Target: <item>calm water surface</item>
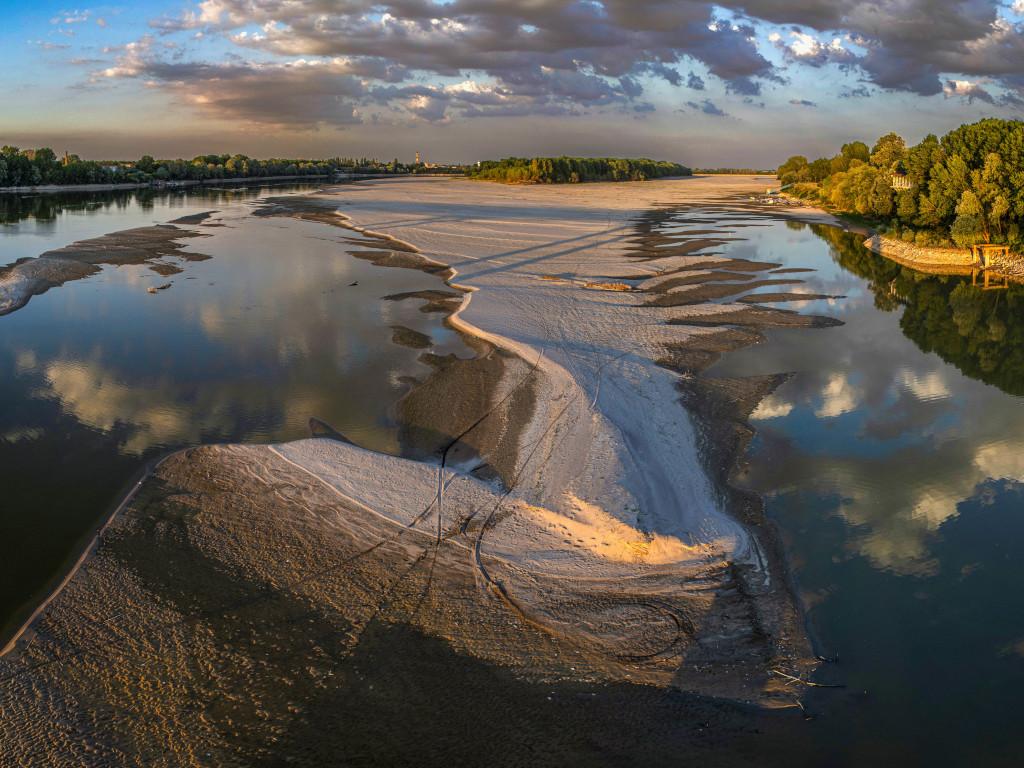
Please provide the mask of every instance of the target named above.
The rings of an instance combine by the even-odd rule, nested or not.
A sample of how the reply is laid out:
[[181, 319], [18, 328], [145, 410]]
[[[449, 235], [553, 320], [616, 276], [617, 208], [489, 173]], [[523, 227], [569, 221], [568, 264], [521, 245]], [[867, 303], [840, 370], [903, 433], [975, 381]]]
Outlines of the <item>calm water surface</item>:
[[[727, 355], [707, 375], [793, 374], [753, 415], [758, 430], [745, 483], [763, 493], [784, 537], [820, 653], [835, 658], [817, 677], [846, 687], [809, 690], [803, 701], [816, 718], [799, 729], [791, 754], [792, 765], [1015, 765], [1021, 741], [1016, 708], [1024, 678], [1024, 287], [984, 292], [964, 278], [926, 276], [885, 261], [860, 246], [861, 238], [831, 229], [716, 212], [706, 214], [744, 239], [724, 245], [727, 255], [813, 269], [794, 290], [837, 297], [778, 305], [844, 320], [841, 328], [769, 331], [766, 343]], [[304, 436], [310, 416], [321, 417], [368, 447], [398, 451], [393, 406], [405, 391], [403, 376], [425, 374], [417, 352], [391, 344], [391, 325], [404, 325], [432, 335], [437, 351], [469, 354], [434, 315], [420, 313], [418, 303], [380, 301], [382, 295], [439, 286], [439, 280], [415, 271], [379, 268], [346, 255], [345, 232], [302, 221], [244, 218], [256, 190], [74, 199], [70, 208], [29, 201], [2, 209], [15, 223], [0, 229], [0, 260], [8, 262], [86, 237], [217, 208], [220, 228], [196, 228], [211, 237], [189, 240], [189, 250], [213, 255], [209, 261], [187, 263], [170, 290], [149, 296], [144, 287], [164, 280], [144, 266], [114, 268], [47, 294], [0, 321], [0, 476], [5, 498], [0, 517], [0, 615], [5, 617], [46, 584], [146, 459], [181, 445], [227, 440], [270, 441]], [[703, 227], [688, 210], [662, 223], [669, 232]]]
[[[425, 377], [431, 369], [417, 360], [422, 352], [393, 344], [391, 326], [402, 325], [433, 337], [435, 353], [473, 354], [442, 323], [443, 315], [422, 313], [419, 301], [384, 301], [381, 296], [444, 286], [438, 278], [415, 270], [382, 268], [348, 254], [362, 248], [348, 242], [354, 233], [325, 225], [282, 218], [255, 218], [248, 215], [258, 195], [296, 193], [300, 188], [280, 188], [144, 195], [131, 194], [33, 199], [0, 207], [9, 223], [0, 227], [0, 265], [87, 237], [213, 210], [215, 227], [188, 227], [206, 236], [188, 240], [187, 250], [212, 256], [205, 261], [170, 260], [185, 271], [165, 279], [145, 265], [104, 267], [101, 273], [35, 297], [21, 310], [0, 318], [0, 544], [0, 627], [19, 617], [77, 550], [135, 473], [149, 460], [181, 446], [224, 441], [266, 442], [308, 437], [311, 416], [324, 420], [362, 446], [394, 453], [400, 450], [394, 406], [408, 389], [407, 376]], [[168, 282], [173, 286], [153, 296], [145, 288]]]
[[842, 689], [812, 689], [804, 701], [816, 718], [805, 730], [806, 743], [794, 748], [794, 764], [835, 765], [1020, 765], [1023, 742], [1017, 707], [1024, 680], [1024, 356], [1024, 285], [998, 291], [973, 287], [969, 277], [931, 277], [886, 261], [861, 246], [863, 238], [834, 228], [777, 222], [765, 227], [738, 230], [748, 240], [728, 247], [728, 255], [816, 269], [797, 290], [844, 297], [776, 305], [841, 319], [846, 325], [823, 330], [771, 330], [765, 343], [727, 355], [707, 375], [740, 376], [787, 372], [794, 374], [753, 414], [757, 434], [745, 483], [766, 495], [768, 512], [781, 527], [820, 653], [837, 660], [821, 669], [818, 680], [847, 686]]

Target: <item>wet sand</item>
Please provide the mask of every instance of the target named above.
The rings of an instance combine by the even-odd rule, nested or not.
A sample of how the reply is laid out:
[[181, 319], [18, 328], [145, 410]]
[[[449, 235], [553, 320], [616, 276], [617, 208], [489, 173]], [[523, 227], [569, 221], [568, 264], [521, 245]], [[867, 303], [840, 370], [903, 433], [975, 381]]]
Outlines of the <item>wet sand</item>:
[[[740, 197], [763, 182], [733, 177], [557, 189], [486, 187], [453, 180], [393, 180], [357, 185], [274, 211], [382, 234], [380, 263], [452, 271], [453, 296], [396, 296], [452, 313], [449, 322], [478, 344], [475, 360], [439, 359], [402, 405], [409, 459], [388, 457], [324, 438], [277, 446], [213, 446], [180, 453], [165, 461], [97, 542], [96, 550], [0, 664], [0, 740], [25, 757], [23, 763], [197, 765], [207, 763], [250, 765], [292, 754], [303, 765], [366, 741], [366, 716], [403, 710], [406, 717], [465, 722], [473, 709], [496, 707], [515, 723], [535, 696], [607, 696], [646, 718], [622, 731], [617, 746], [640, 745], [646, 727], [661, 741], [639, 750], [668, 765], [672, 743], [699, 750], [708, 741], [666, 719], [666, 694], [688, 692], [680, 706], [696, 719], [714, 711], [727, 731], [743, 731], [766, 715], [715, 704], [702, 696], [796, 710], [801, 688], [786, 676], [805, 678], [816, 666], [772, 528], [765, 524], [759, 499], [732, 489], [730, 480], [751, 432], [744, 419], [777, 380], [697, 383], [693, 376], [726, 350], [758, 340], [760, 328], [780, 325], [814, 327], [834, 321], [727, 299], [753, 287], [742, 280], [774, 266], [727, 260], [682, 237], [644, 236], [655, 203], [759, 212]], [[389, 665], [403, 664], [402, 654], [427, 654], [491, 676], [495, 691], [469, 686], [444, 711], [431, 714], [402, 709]], [[599, 713], [569, 717], [567, 731], [544, 742], [593, 759]], [[709, 750], [707, 764], [737, 765], [764, 756], [771, 741], [746, 734]], [[490, 762], [510, 765], [526, 753], [497, 751], [483, 734], [449, 747], [464, 760], [467, 745], [491, 744]], [[699, 302], [659, 305], [656, 299], [681, 288], [712, 291]], [[429, 689], [452, 682], [419, 669], [399, 685]], [[425, 747], [429, 764], [447, 748], [441, 737]], [[363, 717], [336, 703], [353, 696], [364, 703]], [[789, 729], [800, 715], [773, 715], [773, 728]], [[602, 762], [627, 765], [627, 753], [610, 749]], [[490, 723], [495, 735], [508, 732], [501, 714]], [[381, 765], [380, 753], [350, 761]], [[587, 290], [604, 281], [615, 290]]]
[[183, 269], [167, 259], [196, 262], [210, 257], [185, 250], [185, 240], [203, 236], [200, 232], [180, 228], [173, 224], [201, 224], [210, 214], [205, 213], [181, 218], [174, 223], [131, 229], [77, 242], [45, 253], [34, 259], [25, 259], [0, 269], [0, 315], [8, 314], [26, 305], [31, 298], [55, 287], [99, 273], [101, 265], [150, 264], [153, 271], [162, 277], [180, 273]]

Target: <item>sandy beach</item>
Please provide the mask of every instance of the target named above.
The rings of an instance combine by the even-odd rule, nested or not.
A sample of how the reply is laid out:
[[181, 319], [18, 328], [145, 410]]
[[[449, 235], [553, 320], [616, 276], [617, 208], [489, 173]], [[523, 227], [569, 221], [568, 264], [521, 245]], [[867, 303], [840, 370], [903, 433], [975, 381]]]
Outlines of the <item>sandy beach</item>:
[[[382, 267], [417, 267], [448, 276], [451, 293], [386, 297], [444, 313], [479, 353], [473, 361], [439, 358], [403, 405], [408, 459], [373, 453], [337, 440], [314, 439], [276, 446], [206, 446], [172, 455], [141, 485], [98, 539], [92, 552], [0, 662], [0, 736], [24, 764], [253, 764], [274, 754], [274, 744], [345, 724], [327, 707], [356, 685], [394, 685], [388, 674], [373, 671], [401, 647], [446, 654], [510, 675], [503, 686], [625, 686], [624, 703], [657, 690], [687, 692], [692, 715], [718, 699], [798, 713], [799, 684], [816, 666], [772, 527], [764, 521], [760, 500], [731, 486], [730, 478], [751, 434], [745, 418], [778, 382], [773, 380], [702, 381], [695, 375], [725, 351], [758, 341], [765, 327], [816, 327], [833, 321], [727, 298], [757, 285], [779, 285], [771, 301], [784, 301], [800, 278], [769, 264], [725, 257], [715, 249], [743, 234], [718, 226], [666, 235], [655, 228], [659, 209], [692, 205], [701, 216], [721, 211], [832, 222], [815, 210], [767, 211], [750, 200], [767, 182], [753, 177], [697, 177], [644, 183], [511, 187], [452, 179], [389, 179], [338, 187], [310, 197], [268, 201], [261, 215], [293, 216], [379, 235], [382, 249], [369, 257]], [[421, 343], [396, 329], [398, 343]], [[336, 743], [313, 738], [309, 751]]]

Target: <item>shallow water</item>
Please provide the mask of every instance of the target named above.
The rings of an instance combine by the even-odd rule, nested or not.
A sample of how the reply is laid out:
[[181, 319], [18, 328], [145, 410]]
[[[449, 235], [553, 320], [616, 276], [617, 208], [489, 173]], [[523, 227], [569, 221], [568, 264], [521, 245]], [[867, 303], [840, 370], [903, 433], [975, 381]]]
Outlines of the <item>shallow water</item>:
[[[0, 484], [0, 627], [20, 615], [81, 545], [132, 477], [147, 461], [181, 446], [224, 441], [265, 442], [308, 437], [311, 416], [325, 421], [359, 445], [396, 454], [400, 449], [394, 406], [409, 388], [408, 376], [424, 378], [432, 369], [418, 360], [423, 351], [473, 355], [443, 323], [443, 314], [420, 312], [421, 301], [382, 301], [389, 294], [445, 287], [439, 278], [415, 270], [378, 267], [349, 253], [376, 248], [348, 230], [290, 219], [249, 216], [258, 195], [295, 193], [300, 187], [186, 193], [75, 198], [72, 207], [41, 221], [1, 207], [16, 223], [0, 228], [0, 262], [6, 263], [84, 238], [217, 209], [210, 222], [223, 226], [187, 226], [205, 236], [187, 240], [187, 251], [213, 256], [205, 261], [169, 260], [185, 271], [163, 278], [146, 265], [107, 267], [94, 276], [53, 289], [0, 320]], [[430, 350], [411, 349], [391, 343], [396, 324], [427, 334], [435, 342]], [[172, 288], [150, 295], [145, 288], [169, 282]], [[51, 216], [53, 208], [35, 204], [33, 211]]]
[[793, 375], [753, 413], [757, 433], [744, 483], [766, 495], [768, 513], [780, 527], [820, 654], [836, 661], [823, 666], [816, 679], [846, 687], [808, 690], [803, 702], [813, 716], [794, 747], [793, 764], [830, 765], [1019, 765], [1020, 738], [1015, 707], [1024, 679], [1024, 362], [1024, 285], [993, 292], [972, 286], [970, 277], [925, 275], [889, 262], [861, 247], [862, 238], [830, 227], [761, 221], [768, 226], [738, 230], [747, 241], [720, 248], [726, 255], [816, 269], [797, 290], [845, 297], [774, 305], [841, 319], [845, 324], [835, 328], [771, 330], [764, 343], [730, 353], [706, 373], [710, 376]]

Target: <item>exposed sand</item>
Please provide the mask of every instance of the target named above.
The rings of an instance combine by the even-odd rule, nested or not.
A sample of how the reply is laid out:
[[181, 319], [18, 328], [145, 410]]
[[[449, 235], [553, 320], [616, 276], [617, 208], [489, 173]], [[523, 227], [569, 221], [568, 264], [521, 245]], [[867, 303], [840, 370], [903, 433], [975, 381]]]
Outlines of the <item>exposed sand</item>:
[[[463, 294], [389, 297], [455, 313], [449, 321], [479, 345], [477, 361], [437, 360], [436, 373], [403, 403], [408, 439], [430, 463], [385, 456], [320, 438], [280, 446], [210, 447], [177, 454], [165, 462], [103, 535], [94, 552], [0, 664], [0, 740], [22, 763], [197, 765], [208, 762], [245, 765], [281, 754], [274, 745], [313, 728], [346, 728], [314, 705], [352, 680], [330, 679], [384, 627], [403, 626], [444, 642], [456, 655], [507, 669], [534, 685], [565, 681], [672, 688], [770, 706], [792, 706], [800, 691], [773, 669], [803, 678], [815, 665], [770, 527], [764, 525], [758, 500], [729, 487], [734, 462], [750, 434], [744, 419], [777, 380], [697, 382], [692, 375], [730, 348], [757, 341], [763, 326], [817, 326], [830, 321], [739, 301], [711, 303], [760, 285], [795, 281], [749, 279], [778, 265], [729, 260], [714, 252], [732, 233], [655, 234], [657, 207], [700, 203], [704, 210], [762, 210], [746, 201], [765, 184], [748, 177], [700, 177], [635, 184], [509, 187], [449, 179], [397, 179], [345, 186], [302, 204], [277, 206], [269, 215], [294, 215], [383, 234], [378, 264], [448, 272]], [[400, 342], [422, 343], [396, 329]]]
[[[202, 234], [168, 224], [122, 231], [74, 243], [59, 249], [49, 251], [34, 259], [25, 259], [0, 269], [0, 316], [24, 307], [32, 297], [64, 283], [88, 277], [100, 271], [100, 265], [113, 265], [150, 263], [154, 272], [166, 276], [182, 272], [181, 268], [170, 262], [158, 260], [169, 258], [194, 261], [210, 258], [204, 255], [185, 251], [182, 241]], [[197, 214], [177, 220], [182, 224], [198, 224], [210, 214]]]

